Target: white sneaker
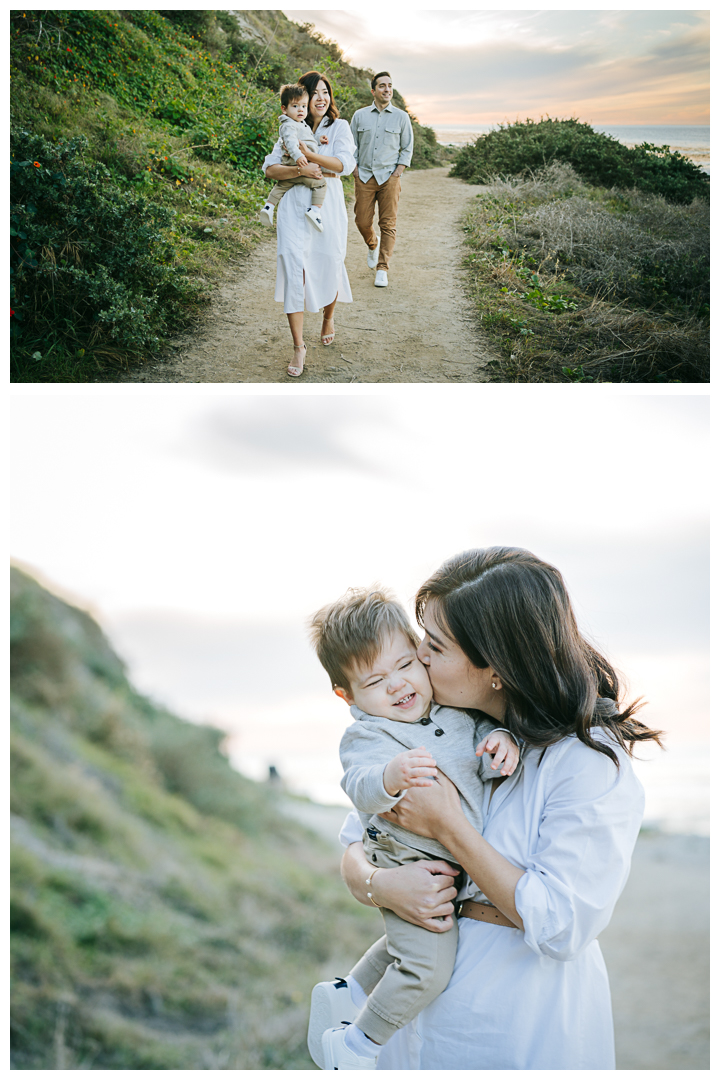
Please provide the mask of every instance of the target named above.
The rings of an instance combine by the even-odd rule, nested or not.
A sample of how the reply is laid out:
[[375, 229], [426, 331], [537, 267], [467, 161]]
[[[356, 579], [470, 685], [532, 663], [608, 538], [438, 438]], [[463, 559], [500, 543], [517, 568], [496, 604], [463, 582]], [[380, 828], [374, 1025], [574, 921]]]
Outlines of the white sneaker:
[[307, 1042], [310, 1055], [317, 1066], [323, 1069], [322, 1035], [326, 1030], [340, 1026], [343, 1021], [353, 1022], [360, 1009], [353, 1004], [349, 987], [345, 979], [337, 978], [332, 982], [328, 981], [316, 984], [312, 992]]
[[374, 269], [376, 268], [379, 256], [379, 240], [375, 233], [377, 242], [374, 248], [368, 248], [367, 261], [368, 268]]
[[274, 206], [267, 202], [260, 212], [260, 219], [263, 224], [271, 227], [273, 223]]
[[345, 1025], [324, 1031], [322, 1038], [322, 1047], [324, 1059], [322, 1067], [325, 1070], [376, 1070], [377, 1060], [377, 1054], [367, 1057], [358, 1055], [347, 1047], [345, 1043]]
[[317, 208], [312, 206], [306, 211], [305, 215], [317, 231], [323, 233], [323, 227], [321, 214]]
[[377, 287], [384, 287], [388, 286], [388, 275], [386, 271], [382, 270], [378, 270], [376, 273], [374, 284]]

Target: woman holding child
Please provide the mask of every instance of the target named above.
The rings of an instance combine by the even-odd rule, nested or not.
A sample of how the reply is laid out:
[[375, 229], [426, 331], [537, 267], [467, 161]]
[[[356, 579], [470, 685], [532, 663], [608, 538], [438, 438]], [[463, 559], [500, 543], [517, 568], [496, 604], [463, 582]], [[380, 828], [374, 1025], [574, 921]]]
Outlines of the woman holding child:
[[[426, 633], [416, 654], [428, 671], [436, 704], [476, 710], [509, 730], [524, 746], [517, 771], [484, 785], [482, 836], [464, 815], [456, 787], [441, 774], [430, 787], [412, 787], [385, 817], [410, 832], [442, 843], [469, 878], [460, 893], [459, 939], [453, 974], [445, 990], [379, 1050], [377, 1070], [613, 1069], [615, 1065], [609, 982], [596, 937], [607, 925], [626, 881], [645, 801], [629, 760], [636, 742], [661, 736], [635, 719], [637, 704], [619, 705], [619, 682], [612, 666], [580, 635], [561, 574], [522, 548], [492, 548], [466, 552], [447, 561], [420, 589], [416, 598], [417, 620]], [[409, 922], [441, 934], [452, 924], [455, 870], [448, 862], [427, 860], [378, 870], [365, 857], [359, 818], [353, 812], [344, 825], [343, 875], [353, 895], [363, 904], [375, 903]], [[353, 1009], [364, 1004], [354, 986]]]
[[294, 185], [280, 199], [277, 209], [277, 272], [275, 300], [284, 304], [294, 344], [294, 356], [287, 373], [295, 378], [302, 374], [307, 350], [303, 335], [303, 313], [305, 308], [314, 313], [323, 308], [322, 345], [330, 345], [334, 339], [334, 312], [336, 301], [352, 303], [350, 285], [344, 263], [347, 247], [347, 219], [341, 175], [350, 175], [356, 167], [354, 142], [347, 121], [340, 119], [328, 79], [314, 70], [302, 76], [298, 81], [308, 92], [307, 123], [319, 141], [324, 136], [328, 139], [318, 154], [304, 147], [307, 165], [282, 165], [282, 144], [280, 139], [262, 164], [265, 175], [273, 181], [291, 180], [301, 176], [315, 179], [326, 178], [327, 186], [321, 214], [322, 232], [308, 220], [309, 192], [303, 185]]

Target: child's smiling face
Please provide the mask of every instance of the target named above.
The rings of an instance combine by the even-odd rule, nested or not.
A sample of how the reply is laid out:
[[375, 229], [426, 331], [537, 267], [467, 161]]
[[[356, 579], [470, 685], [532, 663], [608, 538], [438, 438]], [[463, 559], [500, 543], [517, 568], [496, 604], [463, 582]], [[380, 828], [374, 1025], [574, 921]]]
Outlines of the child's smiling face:
[[281, 106], [283, 112], [292, 119], [299, 122], [304, 121], [308, 111], [308, 95], [290, 102], [287, 106]]
[[402, 722], [414, 722], [428, 715], [432, 700], [432, 691], [426, 669], [417, 658], [415, 648], [401, 631], [395, 630], [385, 638], [380, 651], [372, 664], [357, 664], [349, 680], [350, 684], [348, 689], [336, 688], [336, 693], [350, 705], [354, 704], [368, 714]]

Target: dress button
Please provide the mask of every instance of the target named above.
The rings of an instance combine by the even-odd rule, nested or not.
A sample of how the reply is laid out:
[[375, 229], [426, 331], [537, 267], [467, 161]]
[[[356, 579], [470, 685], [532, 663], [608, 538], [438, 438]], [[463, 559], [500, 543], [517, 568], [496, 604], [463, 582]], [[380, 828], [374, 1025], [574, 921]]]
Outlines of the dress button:
[[375, 862], [377, 862], [377, 856], [374, 852], [372, 855], [372, 860]]
[[421, 719], [419, 722], [420, 724], [426, 726], [430, 724], [431, 723], [431, 719], [426, 717], [426, 718]]
[[437, 728], [434, 733], [437, 736], [442, 736], [444, 733], [443, 729]]

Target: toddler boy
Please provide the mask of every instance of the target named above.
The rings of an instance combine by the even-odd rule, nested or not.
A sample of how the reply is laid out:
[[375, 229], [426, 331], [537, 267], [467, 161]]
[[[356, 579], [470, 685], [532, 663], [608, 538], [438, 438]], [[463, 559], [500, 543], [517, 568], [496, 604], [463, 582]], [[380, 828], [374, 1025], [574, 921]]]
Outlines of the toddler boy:
[[[418, 640], [400, 604], [378, 588], [352, 591], [313, 615], [310, 626], [313, 643], [335, 691], [350, 707], [354, 720], [341, 739], [340, 754], [345, 772], [341, 784], [357, 809], [364, 828], [363, 846], [367, 857], [377, 870], [427, 858], [453, 861], [452, 855], [438, 841], [415, 834], [377, 815], [392, 808], [410, 786], [431, 787], [440, 768], [458, 789], [465, 814], [477, 830], [482, 833], [483, 781], [498, 778], [501, 763], [503, 776], [513, 772], [520, 754], [511, 734], [488, 721], [476, 721], [465, 711], [432, 704], [432, 690], [425, 666], [416, 658]], [[308, 1044], [312, 1058], [323, 1069], [375, 1069], [379, 1048], [444, 990], [454, 967], [458, 930], [455, 916], [452, 929], [438, 934], [405, 921], [390, 910], [382, 909], [386, 935], [370, 948], [345, 980], [317, 984], [313, 991]], [[476, 749], [477, 738], [496, 755], [492, 766], [488, 755], [478, 764]], [[368, 895], [372, 900], [372, 870], [368, 879]], [[432, 741], [432, 754], [424, 745]]]
[[[280, 98], [282, 113], [279, 123], [279, 132], [283, 145], [282, 164], [286, 166], [308, 166], [308, 160], [301, 150], [299, 144], [302, 140], [311, 152], [318, 153], [318, 142], [312, 129], [305, 121], [308, 112], [309, 98], [306, 88], [299, 84], [282, 86]], [[319, 211], [323, 204], [327, 187], [327, 180], [303, 176], [298, 176], [277, 182], [269, 193], [266, 203], [260, 212], [260, 219], [265, 224], [272, 226], [274, 209], [284, 194], [293, 186], [301, 185], [312, 189], [311, 204], [304, 215], [319, 232], [323, 231], [322, 217]], [[327, 143], [327, 136], [320, 136], [320, 143]]]

